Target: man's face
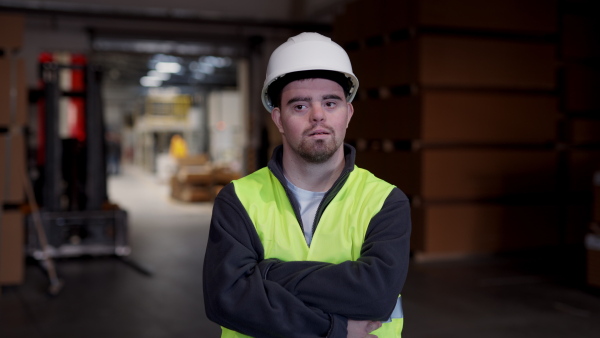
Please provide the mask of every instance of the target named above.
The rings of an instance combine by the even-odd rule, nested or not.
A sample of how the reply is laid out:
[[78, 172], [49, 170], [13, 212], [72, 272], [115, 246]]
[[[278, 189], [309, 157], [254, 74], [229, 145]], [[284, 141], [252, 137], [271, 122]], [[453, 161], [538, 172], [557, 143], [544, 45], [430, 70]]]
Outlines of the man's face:
[[293, 81], [284, 87], [281, 94], [281, 105], [272, 111], [272, 118], [283, 137], [284, 149], [289, 149], [310, 163], [322, 163], [326, 161], [338, 151], [343, 143], [346, 131], [353, 113], [353, 108], [351, 104], [346, 102], [344, 91], [339, 84], [330, 80], [317, 78]]

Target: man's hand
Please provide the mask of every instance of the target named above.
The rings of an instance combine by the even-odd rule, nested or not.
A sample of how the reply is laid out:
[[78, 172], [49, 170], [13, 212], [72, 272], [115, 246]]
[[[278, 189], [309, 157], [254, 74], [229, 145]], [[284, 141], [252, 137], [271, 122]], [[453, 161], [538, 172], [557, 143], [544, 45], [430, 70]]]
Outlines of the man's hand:
[[377, 336], [369, 333], [381, 327], [382, 323], [379, 321], [364, 321], [348, 320], [347, 329], [348, 333], [347, 338], [377, 338]]

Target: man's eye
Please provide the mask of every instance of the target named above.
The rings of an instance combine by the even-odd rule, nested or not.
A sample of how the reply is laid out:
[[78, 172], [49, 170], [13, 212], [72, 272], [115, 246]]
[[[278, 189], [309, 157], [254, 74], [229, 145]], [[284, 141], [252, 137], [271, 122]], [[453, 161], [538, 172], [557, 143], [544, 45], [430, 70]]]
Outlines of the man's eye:
[[305, 108], [307, 106], [303, 105], [296, 105], [294, 108], [297, 110], [301, 110]]
[[328, 102], [325, 104], [328, 108], [332, 108], [336, 106], [336, 103], [334, 102]]

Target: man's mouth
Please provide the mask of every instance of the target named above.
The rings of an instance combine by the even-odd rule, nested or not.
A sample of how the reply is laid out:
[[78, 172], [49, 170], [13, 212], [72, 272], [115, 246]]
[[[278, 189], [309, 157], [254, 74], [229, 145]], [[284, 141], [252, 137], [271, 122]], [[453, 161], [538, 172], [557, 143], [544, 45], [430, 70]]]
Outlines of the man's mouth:
[[328, 135], [331, 133], [327, 130], [321, 129], [316, 129], [318, 130], [314, 130], [308, 133], [308, 136], [324, 135]]

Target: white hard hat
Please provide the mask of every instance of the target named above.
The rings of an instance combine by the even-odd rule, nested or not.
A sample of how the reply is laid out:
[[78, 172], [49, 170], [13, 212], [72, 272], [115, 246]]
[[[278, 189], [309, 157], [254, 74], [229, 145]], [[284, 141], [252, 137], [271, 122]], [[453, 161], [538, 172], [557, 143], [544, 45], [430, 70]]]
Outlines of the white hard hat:
[[263, 104], [270, 113], [274, 107], [268, 92], [269, 86], [284, 75], [295, 72], [310, 71], [329, 71], [341, 73], [348, 79], [350, 83], [346, 98], [348, 102], [352, 101], [357, 91], [359, 83], [357, 77], [354, 75], [349, 57], [343, 48], [329, 38], [317, 33], [309, 33], [305, 32], [290, 38], [273, 52], [270, 58], [267, 68], [266, 76], [261, 95]]

